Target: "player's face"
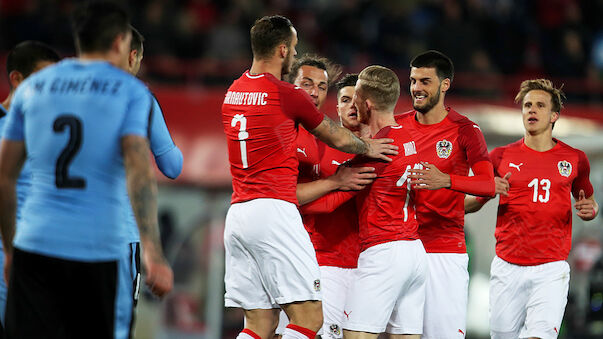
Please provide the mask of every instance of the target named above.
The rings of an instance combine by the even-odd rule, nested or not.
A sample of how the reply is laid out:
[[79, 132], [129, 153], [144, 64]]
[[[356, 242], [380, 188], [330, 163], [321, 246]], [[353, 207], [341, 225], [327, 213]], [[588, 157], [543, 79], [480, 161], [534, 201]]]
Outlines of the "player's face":
[[552, 123], [556, 121], [559, 116], [558, 112], [552, 112], [552, 97], [548, 92], [541, 90], [530, 90], [525, 96], [523, 100], [522, 108], [523, 122], [525, 130], [532, 135], [539, 134], [552, 128]]
[[366, 100], [363, 96], [361, 87], [358, 81], [355, 87], [355, 92], [352, 99], [353, 103], [352, 109], [356, 111], [357, 115], [357, 119], [359, 123], [368, 124], [370, 114], [368, 105]]
[[133, 50], [130, 52], [129, 61], [129, 73], [130, 73], [135, 76], [137, 75], [140, 69], [144, 51], [143, 49], [139, 50], [141, 51]]
[[283, 76], [284, 75], [290, 73], [291, 69], [291, 66], [296, 55], [297, 55], [296, 46], [298, 42], [297, 33], [294, 27], [291, 28], [293, 37], [290, 46], [288, 46], [287, 54], [283, 63], [281, 72]]
[[360, 127], [360, 123], [358, 119], [358, 114], [354, 106], [353, 101], [355, 91], [355, 87], [351, 86], [347, 86], [340, 89], [338, 94], [337, 107], [337, 111], [341, 121], [343, 127], [347, 128], [351, 130], [358, 130]]
[[325, 101], [327, 96], [328, 86], [328, 75], [326, 71], [313, 66], [304, 65], [299, 68], [297, 77], [294, 82], [294, 84], [302, 88], [309, 94], [317, 108], [320, 109]]
[[116, 66], [126, 71], [129, 67], [129, 63], [130, 47], [132, 36], [131, 31], [127, 31], [128, 32], [122, 35], [120, 40], [119, 38], [118, 44], [119, 60], [118, 59], [119, 64]]
[[420, 68], [412, 67], [410, 74], [410, 92], [413, 102], [413, 108], [419, 112], [424, 113], [428, 112], [439, 103], [441, 96], [440, 97], [441, 89], [441, 82], [437, 75], [435, 68], [430, 68], [422, 67]]

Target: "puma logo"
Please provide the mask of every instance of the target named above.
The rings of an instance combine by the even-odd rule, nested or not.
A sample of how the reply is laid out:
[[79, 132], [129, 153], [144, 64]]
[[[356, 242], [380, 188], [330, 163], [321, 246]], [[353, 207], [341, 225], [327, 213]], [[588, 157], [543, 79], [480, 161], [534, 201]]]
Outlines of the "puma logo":
[[462, 334], [464, 337], [465, 333], [460, 329], [458, 329], [458, 332]]
[[350, 315], [352, 311], [351, 310], [348, 314], [344, 309], [343, 313], [344, 311], [344, 314], [349, 321], [349, 315]]
[[332, 164], [338, 166], [342, 164], [336, 161], [337, 160], [332, 160]]
[[297, 147], [297, 152], [301, 153], [306, 157], [308, 157], [305, 151], [305, 147], [304, 149], [298, 148]]
[[517, 169], [519, 172], [520, 170], [520, 166], [524, 165], [522, 164], [524, 163], [517, 164], [519, 165], [510, 162], [509, 165], [509, 167], [513, 167]]

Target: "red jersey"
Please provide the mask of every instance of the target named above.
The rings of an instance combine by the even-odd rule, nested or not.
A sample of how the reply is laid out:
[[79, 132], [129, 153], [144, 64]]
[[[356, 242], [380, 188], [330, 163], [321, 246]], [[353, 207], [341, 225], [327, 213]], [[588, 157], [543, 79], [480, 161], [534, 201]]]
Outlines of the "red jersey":
[[[358, 258], [360, 251], [360, 245], [358, 235], [358, 216], [356, 204], [353, 200], [347, 202], [340, 206], [332, 212], [327, 214], [314, 214], [314, 228], [308, 230], [316, 251], [317, 259], [320, 266], [332, 266], [346, 268], [356, 268]], [[339, 165], [353, 158], [354, 154], [348, 154], [326, 146], [327, 145], [319, 141], [319, 146], [322, 150], [323, 155], [320, 164], [320, 174], [321, 178], [326, 178], [334, 174], [337, 170]]]
[[392, 163], [370, 159], [364, 156], [356, 156], [349, 163], [354, 166], [374, 166], [377, 177], [373, 183], [364, 190], [353, 192], [334, 192], [301, 207], [305, 213], [328, 213], [341, 204], [356, 195], [356, 200], [359, 218], [359, 235], [361, 251], [378, 244], [401, 240], [413, 240], [418, 239], [418, 225], [415, 215], [413, 192], [409, 188], [409, 181], [410, 169], [418, 165], [419, 160], [414, 142], [404, 126], [390, 126], [382, 129], [374, 138], [389, 138], [394, 139], [393, 145], [399, 146], [399, 154], [391, 157]]
[[242, 202], [258, 198], [274, 198], [297, 204], [296, 187], [298, 172], [295, 139], [297, 135], [297, 124], [300, 123], [310, 130], [316, 128], [322, 121], [324, 117], [312, 103], [308, 94], [298, 87], [279, 80], [269, 73], [252, 75], [247, 71], [228, 88], [222, 108], [223, 125], [227, 140], [233, 185], [232, 203]]
[[[319, 179], [320, 171], [320, 158], [318, 146], [318, 140], [310, 133], [302, 127], [300, 127], [296, 142], [296, 154], [299, 164], [299, 168], [298, 183], [307, 183]], [[313, 214], [305, 214], [301, 214], [304, 226], [309, 233], [314, 227], [314, 222], [315, 218]]]
[[508, 197], [500, 196], [495, 234], [497, 256], [508, 262], [519, 265], [535, 265], [567, 259], [571, 246], [572, 205], [570, 193], [577, 199], [580, 190], [584, 190], [587, 198], [593, 194], [593, 188], [589, 178], [590, 166], [585, 153], [555, 139], [557, 143], [550, 151], [538, 152], [526, 146], [523, 139], [506, 146], [496, 148], [490, 153], [496, 174], [501, 177], [510, 172]]
[[[448, 107], [448, 115], [440, 123], [429, 125], [420, 124], [416, 119], [417, 111], [411, 111], [396, 117], [397, 122], [409, 130], [412, 137], [415, 141], [420, 161], [431, 163], [444, 173], [465, 176], [469, 175], [469, 169], [475, 164], [481, 161], [490, 161], [484, 137], [479, 127], [469, 119]], [[464, 226], [464, 193], [443, 188], [436, 190], [416, 190], [416, 211], [419, 224], [419, 234], [427, 253], [466, 253]]]

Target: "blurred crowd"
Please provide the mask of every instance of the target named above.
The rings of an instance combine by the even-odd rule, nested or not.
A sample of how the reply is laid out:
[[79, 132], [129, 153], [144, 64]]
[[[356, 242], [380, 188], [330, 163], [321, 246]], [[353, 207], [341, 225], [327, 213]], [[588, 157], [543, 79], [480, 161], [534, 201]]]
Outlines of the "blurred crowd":
[[[250, 64], [249, 30], [255, 19], [267, 14], [282, 14], [289, 17], [297, 28], [300, 41], [298, 52], [313, 52], [326, 56], [353, 72], [369, 64], [382, 64], [398, 69], [406, 69], [411, 56], [426, 49], [437, 49], [450, 56], [459, 71], [477, 75], [502, 75], [541, 76], [576, 79], [577, 87], [582, 80], [599, 83], [603, 80], [603, 22], [599, 19], [603, 12], [603, 0], [408, 0], [402, 1], [380, 0], [131, 0], [129, 6], [135, 25], [145, 37], [146, 77], [152, 80], [177, 83], [227, 84]], [[74, 54], [68, 19], [74, 0], [0, 0], [0, 51], [6, 51], [18, 42], [27, 39], [38, 39], [49, 43], [66, 55]]]

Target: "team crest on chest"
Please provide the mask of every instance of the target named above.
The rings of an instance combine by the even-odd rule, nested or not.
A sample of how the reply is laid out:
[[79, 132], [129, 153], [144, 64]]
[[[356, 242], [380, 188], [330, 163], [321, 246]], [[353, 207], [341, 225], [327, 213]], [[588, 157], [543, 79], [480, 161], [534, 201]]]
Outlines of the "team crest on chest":
[[438, 141], [436, 144], [436, 151], [439, 158], [441, 158], [445, 159], [449, 157], [451, 153], [453, 148], [453, 143], [445, 139], [442, 140]]
[[572, 167], [571, 163], [565, 160], [558, 162], [558, 169], [561, 176], [568, 177], [571, 175], [572, 171]]

